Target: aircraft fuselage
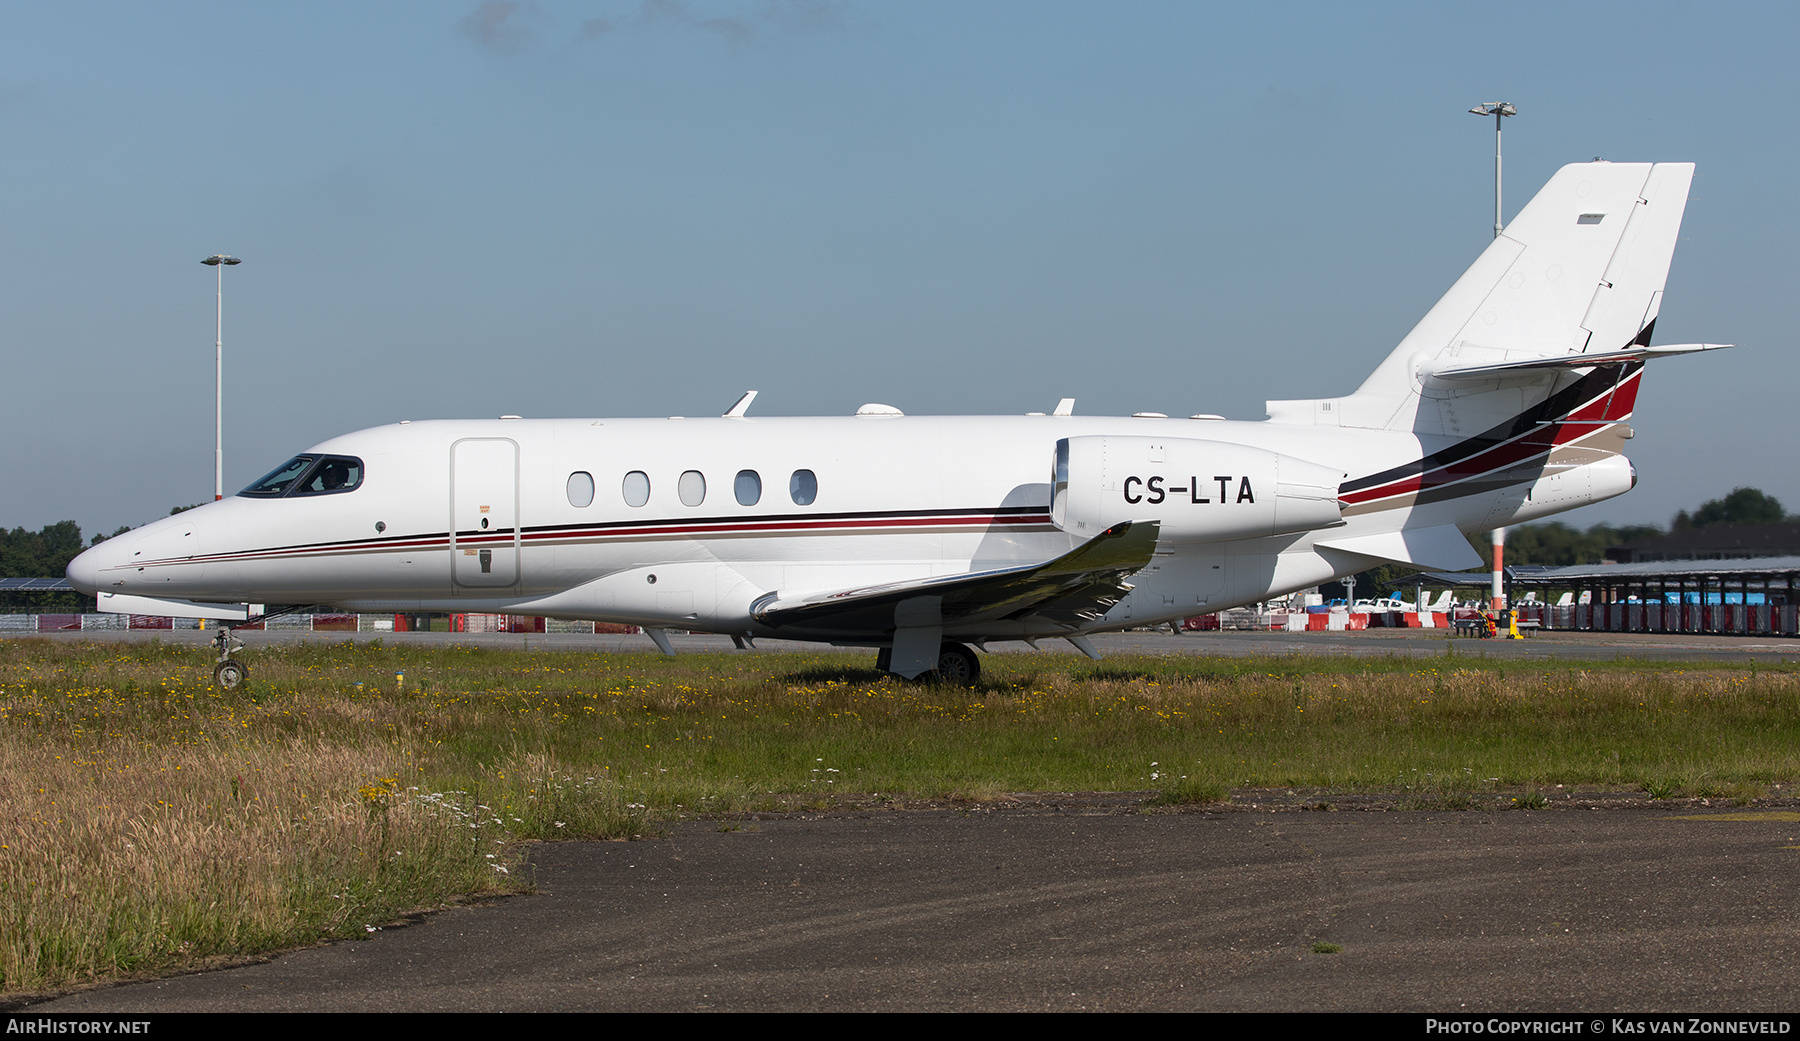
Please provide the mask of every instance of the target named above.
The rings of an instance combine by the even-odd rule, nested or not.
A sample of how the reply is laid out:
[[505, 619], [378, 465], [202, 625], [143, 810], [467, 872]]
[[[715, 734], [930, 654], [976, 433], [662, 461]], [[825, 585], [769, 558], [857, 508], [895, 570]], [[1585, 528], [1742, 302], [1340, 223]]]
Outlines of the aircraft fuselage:
[[[1182, 444], [1251, 446], [1356, 475], [1417, 459], [1431, 450], [1415, 435], [1209, 420], [1056, 416], [976, 417], [861, 416], [813, 418], [425, 421], [373, 428], [325, 441], [305, 454], [360, 461], [364, 473], [353, 491], [269, 498], [233, 496], [140, 528], [89, 552], [70, 573], [81, 586], [142, 596], [274, 604], [321, 602], [366, 611], [505, 611], [769, 636], [822, 635], [771, 629], [752, 616], [757, 599], [777, 590], [830, 589], [940, 577], [1027, 564], [1066, 553], [1082, 540], [1051, 522], [1050, 493], [1056, 444], [1062, 439], [1109, 436]], [[1360, 561], [1314, 551], [1308, 532], [1214, 542], [1165, 541], [1130, 593], [1094, 630], [1176, 619], [1317, 584]], [[1125, 465], [1106, 492], [1124, 510], [1168, 518], [1247, 510], [1278, 493], [1243, 473], [1146, 455]], [[1472, 528], [1485, 523], [1498, 499], [1489, 492], [1424, 506], [1380, 509], [1346, 517], [1325, 531], [1337, 537], [1419, 523]], [[1058, 626], [989, 622], [974, 637], [1063, 635]]]

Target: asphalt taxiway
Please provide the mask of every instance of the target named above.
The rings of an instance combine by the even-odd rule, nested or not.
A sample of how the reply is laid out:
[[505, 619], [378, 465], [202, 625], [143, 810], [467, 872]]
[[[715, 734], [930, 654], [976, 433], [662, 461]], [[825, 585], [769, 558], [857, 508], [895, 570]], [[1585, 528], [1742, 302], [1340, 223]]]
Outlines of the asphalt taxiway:
[[1037, 796], [962, 810], [892, 810], [750, 821], [681, 823], [663, 840], [539, 845], [529, 854], [539, 892], [483, 906], [455, 908], [355, 941], [285, 954], [264, 964], [71, 994], [28, 1011], [299, 1011], [1008, 1010], [1741, 1011], [1794, 1009], [1800, 966], [1800, 923], [1793, 911], [1800, 874], [1800, 811], [1560, 800], [1550, 810], [1502, 812], [1233, 811], [1149, 814], [1107, 797]]

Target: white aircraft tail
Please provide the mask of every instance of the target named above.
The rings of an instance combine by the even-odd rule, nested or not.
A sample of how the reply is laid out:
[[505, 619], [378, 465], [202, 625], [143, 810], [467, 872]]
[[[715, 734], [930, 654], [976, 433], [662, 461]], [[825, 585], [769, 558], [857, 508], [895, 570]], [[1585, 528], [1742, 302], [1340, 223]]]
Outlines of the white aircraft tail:
[[[1629, 164], [1598, 161], [1562, 167], [1355, 392], [1344, 398], [1268, 402], [1269, 416], [1274, 422], [1409, 431], [1425, 435], [1474, 437], [1525, 418], [1538, 423], [1557, 417], [1533, 414], [1562, 392], [1594, 375], [1620, 387], [1637, 374], [1658, 312], [1694, 168], [1688, 163]], [[1635, 384], [1621, 414], [1606, 419], [1628, 417]]]

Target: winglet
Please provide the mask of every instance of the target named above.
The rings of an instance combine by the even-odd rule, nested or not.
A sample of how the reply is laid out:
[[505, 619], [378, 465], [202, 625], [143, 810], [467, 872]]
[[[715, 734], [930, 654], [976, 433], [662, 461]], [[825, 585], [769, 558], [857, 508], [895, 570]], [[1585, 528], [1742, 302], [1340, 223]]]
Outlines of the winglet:
[[742, 395], [727, 412], [723, 414], [723, 418], [740, 418], [745, 416], [749, 407], [758, 394], [757, 390], [749, 390]]
[[1052, 414], [1054, 416], [1065, 417], [1072, 416], [1075, 402], [1075, 398], [1062, 398]]

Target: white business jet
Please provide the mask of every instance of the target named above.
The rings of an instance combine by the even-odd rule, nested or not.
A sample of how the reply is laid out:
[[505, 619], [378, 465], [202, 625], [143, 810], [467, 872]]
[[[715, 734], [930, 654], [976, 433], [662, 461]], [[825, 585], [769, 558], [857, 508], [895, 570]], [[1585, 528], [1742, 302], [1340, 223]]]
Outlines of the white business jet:
[[[1643, 363], [1715, 345], [1653, 346], [1651, 339], [1694, 167], [1595, 162], [1563, 167], [1354, 393], [1334, 399], [1269, 401], [1267, 421], [1074, 416], [1068, 399], [1050, 415], [921, 418], [873, 404], [846, 418], [751, 418], [748, 395], [721, 418], [440, 421], [398, 423], [333, 438], [298, 455], [235, 495], [151, 524], [88, 550], [68, 567], [69, 581], [109, 610], [250, 621], [270, 605], [329, 605], [364, 612], [494, 612], [638, 624], [668, 654], [667, 628], [870, 647], [893, 674], [974, 683], [980, 664], [968, 645], [1061, 638], [1097, 658], [1087, 636], [1262, 601], [1388, 562], [1455, 571], [1480, 563], [1464, 535], [1584, 506], [1630, 490], [1636, 473], [1623, 452]], [[245, 675], [222, 631], [218, 679], [230, 686]]]

